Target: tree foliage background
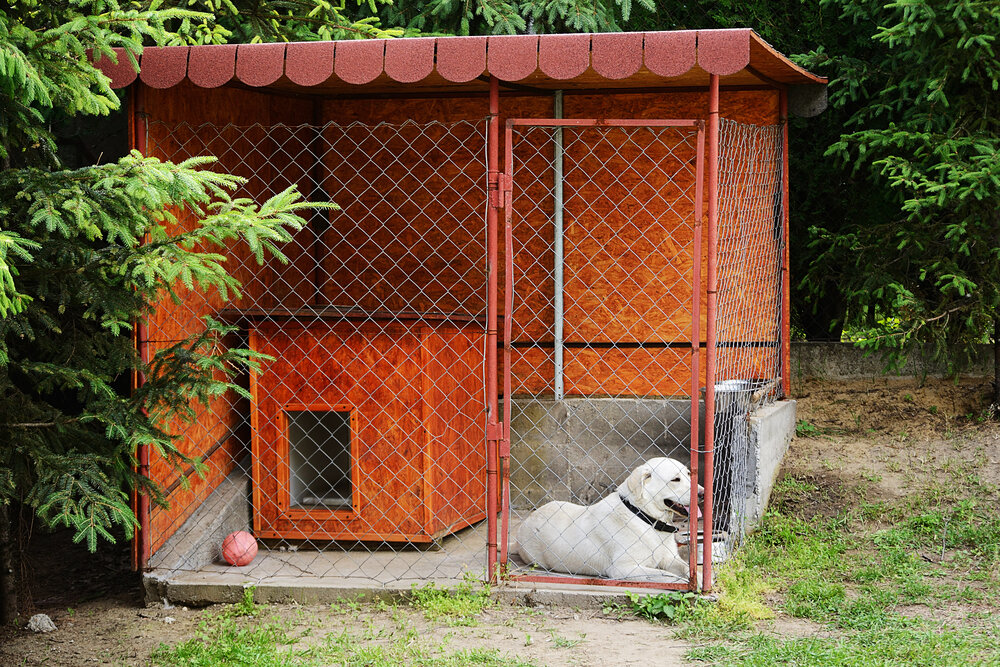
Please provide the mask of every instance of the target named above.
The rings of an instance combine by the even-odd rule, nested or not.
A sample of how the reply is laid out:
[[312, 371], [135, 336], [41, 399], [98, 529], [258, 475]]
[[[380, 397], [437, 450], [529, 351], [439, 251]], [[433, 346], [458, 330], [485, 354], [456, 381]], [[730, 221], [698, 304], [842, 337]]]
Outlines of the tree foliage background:
[[[842, 134], [825, 152], [832, 161], [877, 188], [885, 202], [881, 208], [836, 225], [821, 220], [812, 226], [814, 263], [805, 280], [812, 287], [821, 278], [838, 282], [846, 303], [845, 317], [863, 346], [888, 352], [893, 360], [914, 347], [958, 370], [976, 354], [980, 344], [1000, 335], [1000, 110], [996, 107], [1000, 94], [1000, 3], [990, 0], [911, 0], [891, 3], [824, 0], [824, 6], [837, 8], [844, 24], [874, 27], [872, 52], [862, 58], [847, 50], [818, 48], [802, 58], [804, 64], [817, 70], [832, 70], [831, 101], [835, 109], [850, 110]], [[1000, 384], [996, 384], [994, 404], [1000, 406]]]

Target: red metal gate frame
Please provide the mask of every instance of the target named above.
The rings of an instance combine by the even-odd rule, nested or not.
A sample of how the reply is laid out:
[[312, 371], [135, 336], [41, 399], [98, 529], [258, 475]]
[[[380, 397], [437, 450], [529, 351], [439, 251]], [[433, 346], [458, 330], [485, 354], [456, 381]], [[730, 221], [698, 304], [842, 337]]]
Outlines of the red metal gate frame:
[[[498, 108], [494, 79], [491, 83], [489, 138], [490, 186], [496, 195], [491, 199], [488, 214], [488, 228], [495, 229], [497, 207], [505, 210], [504, 236], [505, 260], [503, 393], [509, 407], [511, 394], [511, 343], [513, 299], [513, 236], [512, 232], [513, 130], [516, 126], [541, 127], [657, 127], [693, 128], [697, 131], [696, 172], [693, 247], [691, 354], [691, 428], [690, 435], [691, 505], [698, 503], [699, 381], [699, 356], [702, 345], [700, 319], [702, 222], [704, 192], [706, 128], [705, 121], [692, 119], [507, 119], [504, 138], [505, 162], [503, 175], [499, 173], [497, 160]], [[508, 560], [510, 478], [510, 411], [508, 407], [505, 411], [496, 453], [488, 451], [488, 465], [496, 461], [496, 467], [487, 476], [493, 475], [493, 483], [488, 485], [488, 574], [490, 582], [500, 579], [544, 583], [578, 584], [676, 590], [694, 590], [698, 587], [697, 566], [697, 522], [690, 522], [689, 579], [687, 583], [668, 583], [618, 580], [568, 576], [514, 575], [505, 571]], [[702, 514], [704, 524], [703, 589], [708, 590], [711, 585], [711, 526], [712, 449], [710, 445], [714, 418], [711, 411], [706, 410], [706, 455], [705, 498]], [[496, 300], [491, 298], [488, 320], [492, 328], [497, 321]], [[707, 371], [713, 367], [713, 347], [707, 344]], [[495, 241], [489, 250], [491, 268], [497, 266]], [[491, 297], [496, 296], [495, 285], [497, 270], [490, 273]], [[711, 247], [714, 227], [711, 210], [709, 224], [709, 243]], [[497, 508], [500, 515], [500, 533], [498, 537], [496, 526]], [[708, 320], [713, 320], [713, 311], [710, 294]], [[488, 346], [488, 357], [492, 354], [495, 362], [495, 346]], [[491, 486], [499, 495], [499, 509], [491, 490]], [[712, 378], [708, 377], [707, 386], [712, 388]], [[490, 413], [493, 420], [497, 413], [495, 409]], [[707, 333], [713, 329], [710, 321]]]

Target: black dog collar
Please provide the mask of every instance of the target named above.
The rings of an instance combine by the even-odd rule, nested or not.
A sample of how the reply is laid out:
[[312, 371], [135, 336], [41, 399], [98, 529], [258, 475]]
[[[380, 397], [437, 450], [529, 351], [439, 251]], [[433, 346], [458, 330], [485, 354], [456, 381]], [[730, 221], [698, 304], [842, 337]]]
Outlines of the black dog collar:
[[625, 507], [638, 517], [645, 523], [652, 527], [656, 530], [662, 532], [673, 533], [678, 532], [678, 528], [673, 525], [656, 519], [646, 514], [629, 502], [626, 498], [618, 495]]

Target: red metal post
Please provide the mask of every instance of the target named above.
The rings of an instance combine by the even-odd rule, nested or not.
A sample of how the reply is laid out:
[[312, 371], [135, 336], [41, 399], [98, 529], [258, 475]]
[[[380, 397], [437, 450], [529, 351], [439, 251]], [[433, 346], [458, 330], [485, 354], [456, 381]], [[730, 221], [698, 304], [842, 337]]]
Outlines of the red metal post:
[[486, 355], [485, 354], [488, 411], [486, 444], [487, 448], [487, 516], [488, 520], [487, 537], [487, 579], [494, 583], [497, 579], [497, 555], [498, 446], [501, 435], [498, 417], [497, 338], [498, 326], [498, 217], [500, 176], [498, 160], [499, 120], [499, 93], [498, 80], [491, 76], [490, 83], [488, 133], [487, 138], [488, 205], [487, 210], [487, 250], [488, 260]]
[[[694, 202], [694, 223], [692, 257], [692, 281], [691, 374], [690, 462], [691, 476], [691, 508], [698, 507], [698, 461], [700, 425], [699, 420], [700, 357], [701, 343], [701, 304], [702, 224], [704, 189], [705, 135], [705, 123], [700, 121], [697, 133], [696, 166], [696, 181]], [[697, 546], [698, 522], [693, 520], [689, 522], [690, 537], [689, 569], [690, 585], [692, 590], [697, 589]], [[696, 516], [691, 511], [690, 516]]]
[[782, 317], [780, 334], [781, 346], [781, 366], [782, 388], [785, 398], [791, 395], [790, 327], [790, 254], [789, 250], [790, 236], [789, 183], [788, 167], [789, 163], [788, 136], [788, 97], [787, 88], [781, 88], [779, 95], [779, 110], [782, 127], [782, 246]]
[[717, 274], [719, 150], [719, 76], [711, 74], [709, 89], [709, 106], [707, 140], [708, 170], [707, 178], [708, 192], [707, 251], [707, 306], [706, 355], [705, 425], [704, 442], [704, 509], [703, 514], [704, 534], [702, 587], [705, 592], [710, 591], [712, 586], [712, 546], [714, 450], [716, 353]]
[[[135, 492], [133, 496], [133, 504], [139, 526], [138, 533], [133, 542], [133, 569], [138, 570], [144, 568], [150, 556], [151, 545], [149, 525], [150, 503], [148, 495]], [[130, 114], [129, 119], [130, 149], [136, 149], [145, 156], [147, 151], [146, 140], [147, 133], [143, 91], [143, 83], [136, 82], [129, 89]], [[147, 323], [140, 321], [136, 323], [135, 344], [142, 363], [147, 364], [149, 360]], [[148, 478], [150, 458], [148, 445], [140, 444], [136, 453], [137, 465], [137, 473]], [[136, 389], [145, 382], [145, 373], [137, 373], [132, 382]]]

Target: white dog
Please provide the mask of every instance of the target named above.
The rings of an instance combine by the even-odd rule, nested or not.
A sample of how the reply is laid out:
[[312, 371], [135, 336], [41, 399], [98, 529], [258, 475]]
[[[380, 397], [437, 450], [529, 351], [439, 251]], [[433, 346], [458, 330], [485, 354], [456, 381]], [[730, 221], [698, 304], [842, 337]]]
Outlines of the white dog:
[[[553, 501], [532, 512], [518, 529], [516, 549], [525, 563], [533, 563], [548, 570], [616, 579], [654, 579], [687, 580], [688, 566], [679, 556], [675, 536], [678, 529], [670, 522], [677, 516], [687, 518], [691, 492], [691, 480], [688, 468], [678, 461], [668, 458], [654, 458], [634, 470], [616, 491], [593, 505], [583, 506], [567, 502]], [[699, 498], [704, 491], [698, 486]], [[695, 506], [695, 519], [699, 515]]]

